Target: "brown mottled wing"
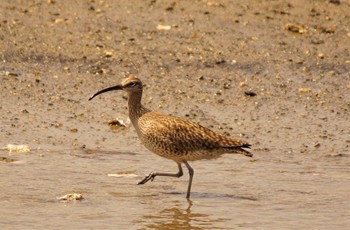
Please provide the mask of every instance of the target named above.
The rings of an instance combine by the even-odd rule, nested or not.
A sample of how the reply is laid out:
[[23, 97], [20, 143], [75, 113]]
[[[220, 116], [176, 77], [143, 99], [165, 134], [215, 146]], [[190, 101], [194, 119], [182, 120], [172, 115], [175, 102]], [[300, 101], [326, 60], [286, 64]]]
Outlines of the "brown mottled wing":
[[158, 143], [160, 145], [169, 147], [171, 151], [185, 152], [203, 149], [208, 150], [213, 149], [224, 148], [228, 150], [227, 152], [234, 152], [234, 150], [239, 150], [236, 152], [240, 152], [241, 148], [249, 148], [250, 145], [240, 140], [228, 138], [222, 135], [216, 133], [196, 123], [176, 117], [163, 115], [152, 112], [146, 114], [139, 119], [139, 125], [141, 132]]

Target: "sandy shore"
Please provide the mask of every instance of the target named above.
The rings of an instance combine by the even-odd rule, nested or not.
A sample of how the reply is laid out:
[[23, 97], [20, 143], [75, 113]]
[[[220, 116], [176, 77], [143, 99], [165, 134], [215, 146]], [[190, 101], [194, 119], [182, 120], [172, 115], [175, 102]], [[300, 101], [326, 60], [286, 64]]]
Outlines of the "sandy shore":
[[[285, 224], [300, 228], [333, 226], [323, 218], [329, 214], [343, 227], [347, 224], [344, 213], [349, 214], [349, 192], [350, 108], [350, 1], [278, 1], [132, 1], [128, 2], [92, 1], [64, 2], [52, 1], [1, 1], [0, 6], [0, 57], [1, 101], [0, 148], [10, 144], [26, 144], [32, 150], [28, 153], [10, 153], [6, 150], [0, 151], [3, 181], [7, 186], [0, 197], [3, 202], [17, 202], [6, 216], [10, 220], [26, 207], [19, 205], [24, 197], [40, 196], [37, 191], [15, 194], [12, 181], [23, 179], [13, 165], [34, 180], [38, 172], [30, 164], [45, 170], [56, 169], [50, 178], [57, 181], [63, 175], [59, 172], [80, 174], [89, 164], [97, 164], [93, 178], [104, 181], [106, 192], [98, 195], [102, 201], [104, 195], [118, 203], [119, 196], [112, 192], [119, 182], [105, 176], [118, 168], [103, 164], [103, 159], [118, 162], [120, 157], [110, 153], [120, 153], [124, 159], [121, 172], [142, 176], [155, 168], [154, 161], [166, 169], [176, 165], [151, 154], [141, 146], [133, 128], [111, 129], [107, 122], [117, 118], [128, 123], [125, 94], [119, 93], [108, 93], [89, 103], [88, 98], [98, 90], [114, 85], [130, 74], [138, 76], [146, 84], [143, 100], [144, 105], [156, 111], [188, 118], [223, 134], [246, 139], [253, 145], [254, 161], [226, 156], [218, 162], [196, 162], [196, 177], [194, 183], [195, 198], [205, 200], [209, 207], [194, 204], [192, 211], [205, 215], [217, 204], [221, 204], [223, 213], [236, 210], [225, 201], [243, 203], [235, 208], [242, 211], [255, 204], [263, 208], [250, 215], [260, 216], [269, 202], [268, 193], [272, 194], [282, 202], [289, 202], [288, 210], [296, 214], [302, 207], [293, 204], [293, 199], [309, 205], [305, 210], [305, 215], [314, 219], [310, 226], [293, 215], [286, 221], [273, 208], [269, 209], [271, 215], [282, 220], [273, 224], [252, 220], [248, 227], [278, 229]], [[89, 188], [99, 186], [88, 183], [88, 179], [83, 174], [77, 177], [88, 187], [37, 184], [49, 192], [45, 202], [72, 190], [80, 190], [96, 204]], [[207, 171], [229, 177], [231, 170], [242, 175], [243, 181], [232, 177], [232, 183], [206, 182], [204, 175]], [[217, 214], [209, 228], [240, 225], [224, 214]], [[160, 180], [154, 182], [149, 199], [157, 199], [157, 192], [166, 190], [174, 180]], [[231, 197], [201, 194], [209, 186], [223, 186], [209, 193], [231, 194], [239, 188], [229, 186], [239, 182], [242, 195]], [[177, 195], [173, 199], [182, 200], [185, 182], [181, 181], [171, 187]], [[148, 201], [146, 210], [133, 213], [140, 220], [153, 207]], [[78, 163], [72, 171], [66, 171], [63, 159]], [[123, 181], [125, 190], [134, 191], [135, 181]], [[244, 190], [256, 203], [244, 205]], [[122, 207], [133, 207], [138, 203], [129, 203], [124, 198]], [[101, 174], [102, 180], [97, 173], [101, 166], [110, 168]], [[28, 201], [36, 211], [41, 209], [35, 201]], [[293, 182], [288, 185], [283, 184], [283, 174]], [[181, 213], [184, 208], [170, 202], [169, 209], [175, 206]], [[175, 194], [161, 194], [161, 200], [166, 200]], [[188, 214], [193, 226], [202, 226]], [[136, 196], [142, 196], [144, 190], [138, 186]], [[277, 186], [270, 191], [267, 186], [268, 181]], [[40, 218], [29, 214], [29, 219], [39, 222]], [[139, 229], [149, 225], [137, 223], [135, 229]], [[308, 203], [309, 196], [304, 194], [311, 194], [315, 202]], [[318, 209], [327, 209], [328, 213], [317, 213]], [[80, 149], [93, 150], [93, 156]], [[312, 177], [303, 182], [303, 174]], [[112, 204], [105, 204], [108, 210], [113, 210]], [[75, 227], [87, 227], [78, 221]], [[230, 219], [219, 223], [216, 218]], [[11, 222], [0, 223], [9, 228]], [[97, 160], [84, 161], [85, 157]], [[124, 218], [127, 224], [134, 221]], [[93, 227], [101, 227], [97, 221]], [[248, 217], [234, 216], [243, 220]]]

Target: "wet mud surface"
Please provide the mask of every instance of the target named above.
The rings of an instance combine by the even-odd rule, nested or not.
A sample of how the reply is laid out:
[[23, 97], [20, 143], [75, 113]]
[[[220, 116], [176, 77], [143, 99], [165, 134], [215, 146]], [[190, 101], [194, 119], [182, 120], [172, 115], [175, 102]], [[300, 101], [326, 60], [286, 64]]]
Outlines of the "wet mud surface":
[[[350, 225], [350, 112], [350, 1], [194, 1], [131, 1], [122, 3], [98, 0], [74, 2], [48, 1], [0, 1], [0, 70], [1, 90], [0, 157], [1, 191], [0, 197], [1, 229], [78, 228], [135, 229], [348, 229]], [[135, 184], [151, 171], [177, 171], [176, 164], [148, 152], [140, 143], [127, 117], [126, 96], [120, 92], [105, 94], [89, 102], [88, 98], [98, 90], [114, 85], [130, 74], [138, 76], [146, 84], [142, 104], [156, 111], [188, 118], [223, 134], [248, 140], [253, 146], [254, 158], [226, 155], [214, 161], [198, 161], [191, 163], [195, 171], [191, 203], [185, 199], [188, 175], [179, 179], [161, 178], [142, 186]], [[73, 201], [61, 201], [56, 198], [71, 193], [80, 193], [85, 199]], [[8, 144], [28, 145], [30, 152], [9, 151]], [[111, 127], [108, 123], [114, 119], [124, 121], [126, 128]]]

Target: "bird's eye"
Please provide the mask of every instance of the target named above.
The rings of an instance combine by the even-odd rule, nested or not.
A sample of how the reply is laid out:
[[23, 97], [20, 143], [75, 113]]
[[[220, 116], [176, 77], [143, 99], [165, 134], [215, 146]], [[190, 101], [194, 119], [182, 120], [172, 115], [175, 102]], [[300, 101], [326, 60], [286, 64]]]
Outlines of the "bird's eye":
[[128, 87], [132, 87], [136, 86], [136, 83], [134, 82], [130, 82], [132, 83], [128, 83], [127, 86]]

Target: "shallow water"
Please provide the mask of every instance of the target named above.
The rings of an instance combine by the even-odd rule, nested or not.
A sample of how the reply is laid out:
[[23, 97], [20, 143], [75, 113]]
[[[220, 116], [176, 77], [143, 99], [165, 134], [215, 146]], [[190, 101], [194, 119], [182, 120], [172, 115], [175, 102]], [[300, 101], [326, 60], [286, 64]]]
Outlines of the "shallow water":
[[[30, 153], [10, 153], [0, 149], [0, 229], [268, 229], [350, 229], [350, 111], [349, 19], [350, 5], [345, 1], [294, 1], [269, 1], [161, 1], [129, 1], [49, 1], [0, 1], [0, 115], [0, 148], [10, 144], [30, 145]], [[110, 131], [107, 122], [118, 118], [128, 125], [125, 93], [115, 92], [87, 101], [97, 90], [117, 84], [129, 73], [140, 77], [145, 84], [143, 104], [154, 111], [188, 118], [220, 133], [243, 139], [252, 144], [253, 158], [227, 154], [216, 160], [191, 162], [195, 172], [190, 203], [185, 197], [188, 180], [187, 172], [182, 178], [158, 178], [139, 187], [136, 183], [152, 171], [177, 172], [175, 163], [150, 153], [142, 147], [133, 128]], [[83, 194], [84, 200], [63, 202], [56, 198], [71, 193]], [[309, 32], [301, 33], [285, 30], [288, 23], [298, 23]], [[171, 26], [170, 30], [159, 30], [157, 25]]]
[[[260, 151], [252, 160], [243, 156], [225, 155], [217, 160], [192, 162], [195, 173], [191, 201], [185, 199], [188, 175], [179, 179], [169, 178], [156, 178], [153, 182], [140, 186], [135, 184], [152, 170], [165, 171], [177, 170], [176, 164], [148, 153], [132, 153], [93, 151], [84, 151], [80, 149], [67, 149], [59, 151], [36, 150], [25, 154], [12, 153], [6, 156], [19, 160], [12, 163], [1, 163], [0, 172], [2, 176], [1, 182], [0, 207], [1, 218], [0, 225], [2, 229], [60, 229], [64, 228], [125, 229], [232, 229], [243, 227], [251, 229], [346, 229], [350, 224], [350, 205], [349, 158], [340, 156], [318, 157], [280, 155], [275, 156]], [[84, 195], [85, 200], [65, 202], [57, 200], [57, 197], [74, 192]], [[124, 174], [138, 176], [111, 177], [107, 174]]]

